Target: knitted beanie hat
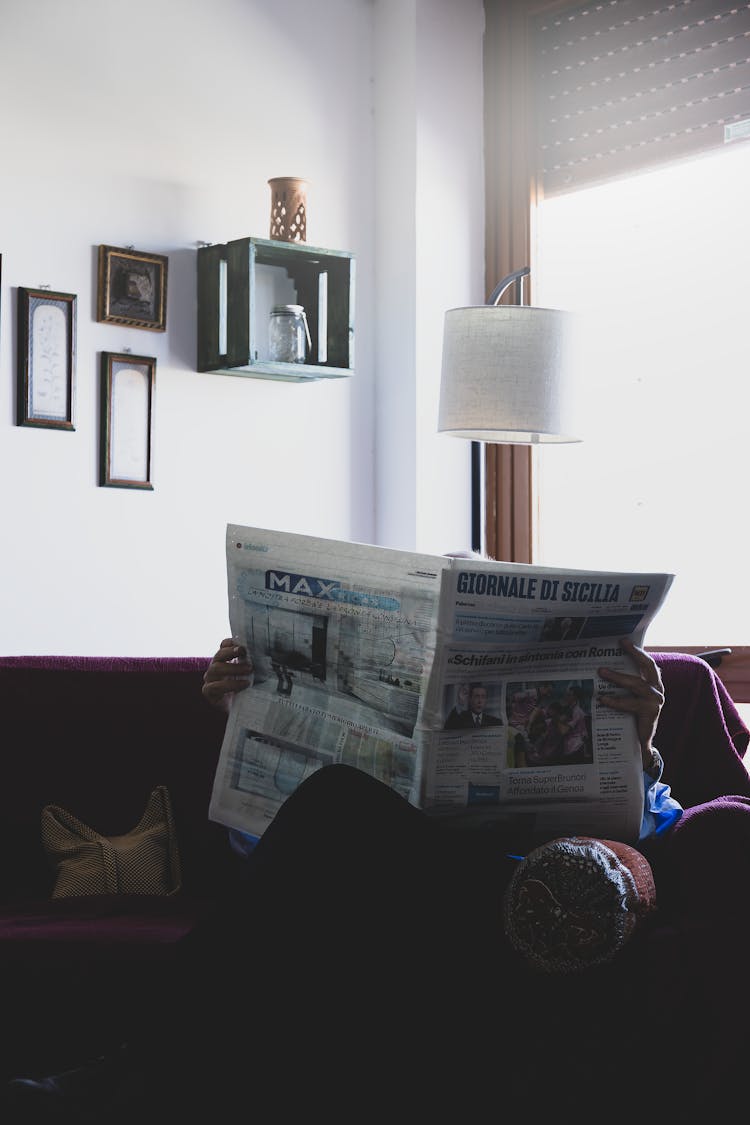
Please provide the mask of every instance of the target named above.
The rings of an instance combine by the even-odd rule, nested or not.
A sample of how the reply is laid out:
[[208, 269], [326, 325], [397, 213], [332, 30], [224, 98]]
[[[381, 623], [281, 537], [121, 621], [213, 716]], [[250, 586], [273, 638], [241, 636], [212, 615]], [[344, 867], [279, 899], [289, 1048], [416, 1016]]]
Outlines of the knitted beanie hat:
[[655, 888], [651, 867], [643, 855], [633, 847], [619, 842], [578, 836], [555, 839], [531, 851], [518, 865], [503, 897], [503, 919], [506, 933], [514, 949], [534, 967], [545, 972], [573, 972], [610, 961], [632, 935], [639, 923], [656, 905]]

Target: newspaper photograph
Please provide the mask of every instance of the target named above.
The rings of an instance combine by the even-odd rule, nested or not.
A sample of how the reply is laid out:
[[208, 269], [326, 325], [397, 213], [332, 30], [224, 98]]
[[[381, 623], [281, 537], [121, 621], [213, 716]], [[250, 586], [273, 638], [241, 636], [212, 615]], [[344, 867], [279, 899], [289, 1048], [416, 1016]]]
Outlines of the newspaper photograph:
[[246, 647], [254, 667], [254, 684], [233, 699], [215, 779], [209, 816], [220, 823], [260, 836], [288, 796], [310, 773], [328, 763], [346, 762], [376, 777], [430, 814], [479, 825], [510, 824], [539, 835], [587, 834], [637, 840], [644, 795], [634, 719], [606, 707], [598, 698], [615, 689], [596, 674], [600, 666], [630, 671], [630, 661], [618, 642], [626, 636], [639, 646], [672, 581], [673, 575], [587, 572], [421, 554], [229, 524], [226, 543], [230, 627], [235, 638]]

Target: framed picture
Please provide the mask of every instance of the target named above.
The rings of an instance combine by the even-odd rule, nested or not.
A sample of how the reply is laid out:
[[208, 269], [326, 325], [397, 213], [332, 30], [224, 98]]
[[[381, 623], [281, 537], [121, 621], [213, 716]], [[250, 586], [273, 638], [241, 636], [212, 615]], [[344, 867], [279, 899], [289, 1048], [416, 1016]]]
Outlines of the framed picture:
[[72, 294], [18, 287], [17, 424], [74, 431], [76, 309], [77, 297]]
[[141, 253], [132, 249], [99, 245], [98, 276], [97, 321], [164, 332], [166, 326], [166, 309], [168, 258], [164, 255]]
[[153, 490], [151, 476], [156, 358], [104, 351], [101, 355], [100, 446], [100, 486]]

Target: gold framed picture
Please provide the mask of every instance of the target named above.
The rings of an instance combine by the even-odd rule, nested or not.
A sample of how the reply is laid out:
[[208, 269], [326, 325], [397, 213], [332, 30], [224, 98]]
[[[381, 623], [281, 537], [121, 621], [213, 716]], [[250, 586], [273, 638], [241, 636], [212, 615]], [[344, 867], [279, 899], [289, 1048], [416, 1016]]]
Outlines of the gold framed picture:
[[97, 321], [163, 332], [166, 328], [166, 313], [168, 258], [164, 255], [140, 252], [133, 249], [99, 245]]

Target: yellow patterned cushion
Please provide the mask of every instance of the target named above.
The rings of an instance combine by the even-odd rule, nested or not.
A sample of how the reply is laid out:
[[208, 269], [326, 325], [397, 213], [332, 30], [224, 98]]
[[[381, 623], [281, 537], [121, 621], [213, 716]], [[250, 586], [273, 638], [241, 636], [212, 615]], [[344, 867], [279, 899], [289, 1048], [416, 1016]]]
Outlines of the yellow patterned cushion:
[[103, 894], [136, 894], [173, 895], [181, 888], [180, 862], [169, 794], [165, 786], [160, 786], [151, 793], [141, 820], [131, 831], [124, 835], [105, 837], [83, 823], [60, 806], [48, 805], [42, 811], [41, 821], [43, 846], [56, 876], [52, 897], [57, 898]]

